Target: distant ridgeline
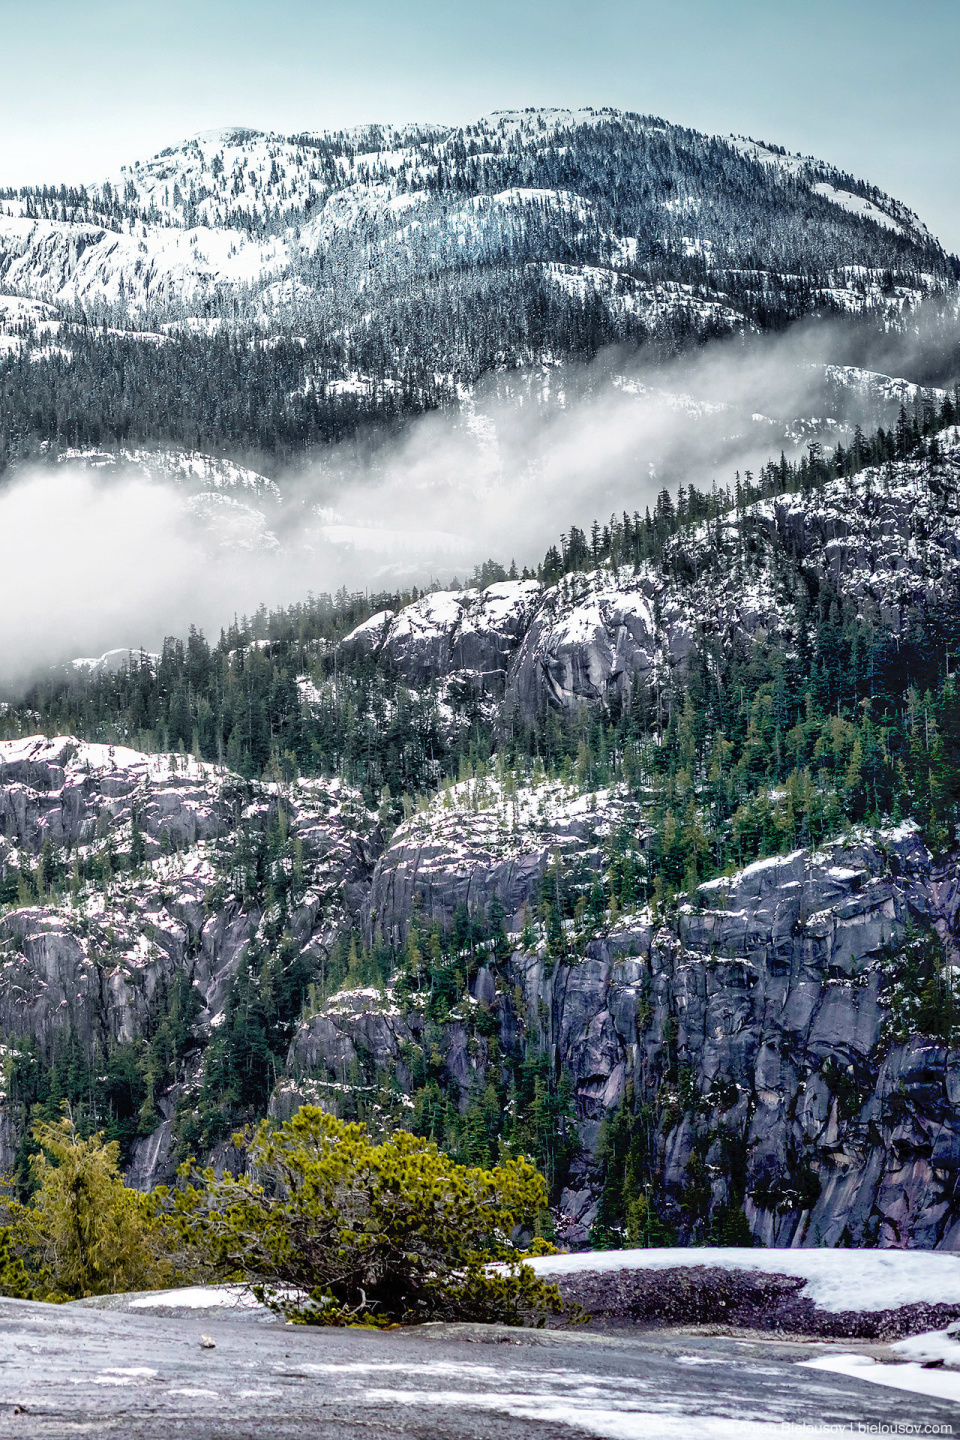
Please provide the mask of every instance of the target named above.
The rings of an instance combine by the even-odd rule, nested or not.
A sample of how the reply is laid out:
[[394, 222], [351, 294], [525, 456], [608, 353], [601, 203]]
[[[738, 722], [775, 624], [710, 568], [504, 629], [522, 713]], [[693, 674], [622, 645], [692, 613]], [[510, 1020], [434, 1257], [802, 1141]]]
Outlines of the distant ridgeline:
[[[960, 797], [960, 701], [953, 675], [960, 652], [960, 598], [952, 580], [932, 598], [910, 603], [894, 627], [837, 574], [816, 567], [764, 517], [764, 505], [777, 497], [806, 497], [815, 522], [819, 496], [844, 483], [855, 514], [863, 493], [916, 484], [948, 520], [960, 477], [955, 457], [943, 463], [943, 433], [960, 415], [957, 398], [901, 416], [898, 425], [826, 454], [815, 444], [797, 464], [782, 459], [709, 494], [684, 486], [675, 499], [662, 492], [652, 513], [617, 516], [585, 533], [573, 526], [533, 572], [522, 571], [535, 596], [525, 633], [577, 601], [578, 586], [603, 585], [614, 600], [647, 585], [655, 612], [686, 606], [693, 623], [692, 651], [681, 669], [669, 664], [594, 703], [505, 705], [505, 676], [478, 677], [456, 667], [417, 679], [390, 648], [353, 643], [351, 633], [373, 616], [432, 603], [426, 593], [326, 596], [233, 623], [212, 647], [200, 631], [165, 640], [160, 657], [135, 655], [117, 671], [53, 670], [0, 712], [0, 737], [66, 734], [153, 751], [179, 750], [226, 766], [245, 777], [341, 776], [393, 823], [440, 785], [498, 757], [498, 764], [543, 765], [548, 775], [578, 775], [587, 790], [617, 781], [656, 789], [658, 816], [672, 816], [662, 858], [665, 884], [680, 885], [690, 864], [700, 876], [780, 847], [800, 835], [827, 836], [842, 819], [914, 815], [937, 846], [950, 842]], [[774, 633], [732, 643], [697, 619], [694, 581], [712, 573], [716, 589], [742, 590], [763, 568], [781, 588], [789, 641]], [[517, 575], [490, 559], [472, 576], [475, 587], [503, 584]], [[770, 787], [791, 793], [789, 826]], [[918, 533], [930, 526], [918, 511]]]
[[738, 330], [771, 331], [810, 314], [860, 316], [867, 328], [907, 326], [918, 302], [940, 299], [952, 317], [960, 268], [905, 205], [819, 161], [744, 139], [711, 137], [649, 117], [606, 111], [533, 111], [493, 116], [463, 128], [368, 129], [347, 134], [287, 137], [237, 130], [196, 137], [91, 188], [45, 187], [0, 191], [0, 409], [0, 467], [66, 448], [168, 444], [219, 451], [274, 467], [374, 420], [384, 422], [457, 401], [459, 390], [489, 372], [592, 356], [610, 344], [641, 347], [651, 360]]

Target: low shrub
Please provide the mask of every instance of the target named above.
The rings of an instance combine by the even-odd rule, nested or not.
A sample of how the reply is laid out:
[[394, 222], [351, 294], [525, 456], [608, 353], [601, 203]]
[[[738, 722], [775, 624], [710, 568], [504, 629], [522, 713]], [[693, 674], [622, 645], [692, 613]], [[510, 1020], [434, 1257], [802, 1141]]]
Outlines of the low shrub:
[[21, 1298], [63, 1301], [128, 1290], [156, 1288], [171, 1282], [174, 1272], [166, 1251], [169, 1229], [156, 1218], [151, 1198], [125, 1186], [119, 1168], [118, 1142], [105, 1143], [102, 1133], [80, 1137], [69, 1115], [57, 1122], [36, 1124], [32, 1135], [41, 1148], [31, 1162], [36, 1187], [28, 1204], [0, 1199], [0, 1215], [6, 1222], [0, 1232], [0, 1293]]
[[261, 1124], [251, 1136], [235, 1138], [247, 1147], [248, 1171], [236, 1177], [204, 1171], [167, 1196], [167, 1210], [189, 1251], [219, 1279], [245, 1281], [272, 1307], [298, 1322], [333, 1325], [406, 1323], [429, 1320], [483, 1320], [510, 1324], [543, 1323], [547, 1315], [565, 1312], [557, 1288], [538, 1279], [512, 1239], [546, 1205], [546, 1182], [526, 1160], [511, 1160], [490, 1170], [464, 1167], [439, 1152], [435, 1144], [401, 1131], [375, 1144], [362, 1124], [342, 1122], [316, 1107], [305, 1106], [279, 1128]]

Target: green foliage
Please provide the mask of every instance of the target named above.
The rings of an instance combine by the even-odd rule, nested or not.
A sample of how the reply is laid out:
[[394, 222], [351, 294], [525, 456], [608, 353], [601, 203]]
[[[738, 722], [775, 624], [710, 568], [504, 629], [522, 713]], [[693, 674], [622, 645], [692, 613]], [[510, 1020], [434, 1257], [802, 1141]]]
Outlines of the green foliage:
[[677, 1231], [662, 1219], [655, 1205], [651, 1191], [645, 1191], [627, 1198], [624, 1208], [625, 1223], [621, 1234], [627, 1245], [632, 1248], [662, 1248], [677, 1245]]
[[725, 1247], [753, 1248], [756, 1242], [742, 1205], [730, 1205], [716, 1209], [706, 1235], [706, 1244]]
[[196, 1044], [192, 1026], [203, 1004], [189, 974], [180, 971], [170, 986], [159, 982], [146, 1015], [142, 1040], [131, 1042], [117, 1040], [108, 1032], [99, 1034], [91, 1054], [89, 1036], [85, 1044], [73, 1030], [54, 1035], [46, 1047], [33, 1037], [12, 1038], [6, 1081], [8, 1110], [16, 1117], [22, 1136], [11, 1180], [20, 1199], [28, 1198], [37, 1182], [30, 1163], [37, 1150], [31, 1127], [41, 1122], [54, 1123], [68, 1104], [77, 1135], [85, 1139], [100, 1131], [109, 1143], [116, 1143], [121, 1164], [126, 1162], [135, 1139], [150, 1132], [160, 1121], [156, 1100], [181, 1076], [184, 1058]]
[[858, 1076], [856, 1069], [852, 1062], [845, 1065], [836, 1057], [830, 1057], [821, 1068], [821, 1076], [829, 1091], [837, 1099], [838, 1115], [841, 1120], [848, 1121], [857, 1117], [865, 1104], [874, 1092], [873, 1075], [869, 1076], [865, 1081]]
[[905, 1043], [911, 1036], [922, 1035], [947, 1044], [956, 1044], [960, 1039], [960, 993], [940, 937], [932, 927], [909, 923], [900, 944], [883, 961], [886, 983], [884, 998], [889, 1008], [882, 1030], [881, 1041], [884, 1045]]
[[17, 1299], [34, 1299], [34, 1285], [25, 1265], [18, 1242], [19, 1234], [16, 1225], [5, 1225], [0, 1228], [0, 1295]]
[[[402, 1131], [375, 1145], [363, 1125], [345, 1123], [309, 1105], [276, 1130], [263, 1123], [248, 1141], [248, 1173], [218, 1179], [209, 1169], [170, 1198], [184, 1239], [217, 1275], [256, 1282], [272, 1305], [298, 1321], [325, 1324], [413, 1322], [432, 1319], [491, 1320], [515, 1325], [563, 1311], [558, 1293], [521, 1264], [512, 1237], [537, 1214], [547, 1200], [544, 1179], [524, 1160], [510, 1160], [490, 1170], [467, 1168], [448, 1159], [432, 1144]], [[488, 1275], [484, 1266], [495, 1259], [507, 1262], [505, 1271]], [[290, 1299], [284, 1287], [294, 1287], [300, 1298]]]
[[[498, 765], [514, 784], [536, 766], [586, 792], [621, 780], [640, 796], [655, 838], [638, 851], [635, 831], [612, 839], [607, 882], [580, 889], [575, 875], [547, 876], [539, 910], [554, 962], [569, 948], [563, 920], [588, 917], [595, 927], [611, 901], [619, 911], [669, 896], [761, 855], [822, 841], [847, 822], [913, 815], [936, 850], [952, 845], [960, 815], [960, 700], [948, 659], [960, 650], [960, 614], [949, 598], [907, 613], [894, 634], [823, 577], [798, 574], [795, 557], [745, 510], [753, 499], [809, 490], [873, 462], [931, 451], [938, 427], [955, 417], [953, 400], [939, 411], [926, 410], [827, 458], [815, 448], [797, 464], [771, 461], [758, 476], [706, 497], [686, 486], [674, 501], [663, 492], [651, 517], [612, 517], [589, 544], [573, 530], [560, 569], [654, 561], [678, 579], [685, 578], [684, 544], [690, 525], [738, 515], [743, 553], [733, 558], [719, 540], [708, 563], [727, 569], [766, 549], [773, 571], [793, 575], [798, 641], [787, 653], [778, 642], [725, 649], [716, 637], [699, 638], [682, 693], [637, 682], [600, 712], [586, 707], [565, 718], [549, 711], [527, 727], [514, 721], [499, 742]], [[412, 804], [409, 797], [432, 792], [445, 778], [482, 773], [492, 743], [481, 689], [425, 687], [415, 697], [388, 662], [337, 645], [349, 629], [378, 609], [397, 609], [418, 597], [413, 590], [398, 595], [329, 595], [236, 622], [212, 645], [194, 628], [184, 641], [169, 638], [156, 662], [146, 655], [111, 675], [52, 675], [40, 681], [0, 719], [0, 733], [11, 736], [37, 728], [154, 748], [190, 748], [249, 777], [336, 773], [360, 787], [388, 830]], [[19, 885], [23, 903], [67, 883], [65, 858], [51, 853], [18, 876], [9, 872], [0, 883], [12, 900]], [[129, 853], [115, 855], [108, 840], [84, 866], [101, 874], [139, 865], [143, 840], [134, 825]], [[308, 675], [317, 698], [304, 704], [295, 682]], [[490, 560], [478, 570], [480, 583], [502, 569]], [[259, 856], [244, 855], [242, 873], [262, 868]], [[556, 579], [545, 560], [543, 579]]]
[[935, 461], [938, 454], [937, 432], [955, 423], [960, 415], [960, 387], [936, 409], [929, 401], [910, 416], [902, 406], [896, 429], [882, 429], [867, 438], [857, 426], [854, 443], [846, 449], [841, 442], [830, 455], [816, 442], [799, 461], [770, 460], [756, 477], [737, 474], [734, 484], [701, 493], [695, 485], [681, 486], [675, 499], [665, 488], [659, 492], [653, 511], [613, 514], [604, 526], [594, 521], [589, 542], [584, 532], [575, 525], [548, 550], [538, 573], [546, 584], [555, 584], [566, 575], [609, 565], [614, 571], [649, 560], [664, 562], [678, 575], [683, 575], [683, 554], [669, 554], [669, 541], [693, 525], [714, 524], [724, 515], [739, 514], [758, 501], [786, 493], [809, 493], [840, 477], [857, 475], [867, 468], [921, 454]]
[[[434, 1141], [458, 1161], [488, 1165], [502, 1155], [530, 1156], [545, 1177], [551, 1199], [556, 1200], [565, 1183], [569, 1164], [579, 1145], [570, 1078], [552, 1065], [540, 1031], [529, 1031], [524, 1007], [514, 1002], [518, 1032], [525, 1038], [511, 1054], [501, 1053], [499, 1008], [465, 1002], [481, 964], [496, 965], [506, 954], [503, 907], [494, 900], [487, 915], [470, 914], [461, 906], [446, 933], [438, 923], [424, 924], [415, 913], [395, 977], [393, 995], [404, 1007], [422, 1009], [427, 1023], [419, 1049], [409, 1057], [414, 1084], [412, 1116], [408, 1122], [415, 1133]], [[450, 1078], [443, 1057], [443, 1025], [453, 1018], [465, 1026], [474, 1055], [483, 1057], [480, 1083], [470, 1091], [465, 1107], [459, 1085]]]
[[164, 1229], [157, 1221], [149, 1198], [125, 1186], [118, 1165], [117, 1142], [104, 1143], [102, 1135], [79, 1136], [69, 1116], [55, 1123], [39, 1123], [33, 1131], [39, 1149], [32, 1162], [36, 1184], [28, 1205], [9, 1199], [1, 1203], [9, 1222], [0, 1233], [0, 1288], [6, 1293], [59, 1302], [125, 1290], [154, 1288], [170, 1282], [171, 1268], [163, 1256]]
[[674, 1228], [663, 1220], [657, 1205], [658, 1177], [655, 1161], [656, 1123], [652, 1109], [646, 1106], [636, 1107], [632, 1090], [628, 1090], [616, 1111], [603, 1120], [598, 1145], [598, 1160], [602, 1167], [603, 1179], [597, 1215], [589, 1237], [596, 1248], [619, 1249], [624, 1243], [637, 1248], [656, 1248], [676, 1244], [677, 1237]]

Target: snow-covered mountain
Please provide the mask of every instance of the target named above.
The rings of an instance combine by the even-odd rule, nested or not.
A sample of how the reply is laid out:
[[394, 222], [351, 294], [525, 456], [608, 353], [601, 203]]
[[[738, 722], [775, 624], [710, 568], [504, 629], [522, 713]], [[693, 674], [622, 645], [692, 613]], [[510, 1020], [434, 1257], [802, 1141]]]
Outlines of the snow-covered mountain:
[[548, 296], [595, 304], [621, 330], [670, 315], [723, 328], [749, 321], [763, 325], [764, 307], [861, 309], [873, 303], [893, 307], [954, 282], [953, 267], [921, 221], [900, 202], [822, 162], [739, 138], [708, 137], [658, 119], [610, 110], [534, 110], [493, 115], [462, 127], [384, 127], [291, 137], [239, 129], [206, 132], [86, 188], [47, 187], [4, 194], [0, 219], [0, 281], [6, 289], [59, 305], [106, 306], [130, 319], [161, 315], [184, 322], [230, 317], [237, 307], [259, 317], [326, 317], [357, 299], [370, 324], [398, 287], [434, 287], [440, 275], [489, 267], [530, 268]]
[[[898, 368], [889, 336], [916, 329], [915, 306], [924, 301], [955, 328], [959, 266], [902, 203], [820, 161], [741, 137], [710, 137], [656, 118], [607, 110], [532, 110], [493, 115], [462, 127], [414, 126], [283, 136], [238, 128], [205, 133], [86, 187], [46, 187], [0, 193], [0, 469], [64, 458], [175, 481], [186, 510], [217, 547], [263, 554], [295, 543], [358, 558], [369, 576], [457, 572], [506, 547], [490, 523], [512, 505], [511, 535], [533, 560], [545, 537], [525, 515], [549, 490], [581, 524], [619, 502], [624, 486], [643, 504], [664, 484], [709, 484], [779, 453], [884, 423], [936, 392], [917, 383], [955, 379], [940, 366]], [[856, 345], [760, 360], [727, 384], [678, 364], [730, 335], [755, 339], [815, 313], [858, 328]], [[411, 435], [411, 419], [440, 409], [450, 421], [439, 442], [431, 422]], [[585, 452], [570, 441], [574, 431], [596, 435]], [[361, 453], [348, 449], [361, 429], [372, 441]], [[862, 336], [883, 338], [877, 360]], [[613, 365], [584, 364], [609, 351]], [[285, 480], [299, 470], [295, 499]]]

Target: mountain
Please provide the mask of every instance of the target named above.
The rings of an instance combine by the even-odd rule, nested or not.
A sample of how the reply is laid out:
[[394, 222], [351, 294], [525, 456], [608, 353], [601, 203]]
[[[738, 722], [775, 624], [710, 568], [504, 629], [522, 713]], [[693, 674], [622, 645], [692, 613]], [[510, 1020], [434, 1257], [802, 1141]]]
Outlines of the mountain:
[[766, 291], [773, 311], [799, 313], [827, 300], [842, 308], [901, 301], [956, 279], [941, 248], [913, 212], [872, 187], [817, 161], [743, 139], [708, 137], [658, 119], [611, 111], [532, 111], [494, 115], [463, 127], [372, 127], [352, 132], [288, 137], [245, 130], [209, 131], [92, 187], [7, 191], [1, 273], [7, 285], [50, 302], [108, 307], [135, 314], [203, 320], [219, 312], [231, 319], [239, 302], [252, 313], [323, 317], [391, 306], [390, 291], [432, 289], [444, 274], [531, 264], [559, 296], [595, 296], [610, 316], [654, 319], [662, 312], [687, 310], [693, 320], [717, 315], [720, 324], [760, 318]]
[[610, 344], [640, 345], [649, 356], [668, 356], [713, 336], [776, 329], [809, 314], [853, 316], [874, 329], [900, 325], [920, 300], [955, 306], [958, 265], [904, 205], [826, 164], [741, 138], [714, 138], [655, 118], [612, 111], [532, 110], [494, 115], [463, 127], [383, 127], [292, 138], [240, 129], [206, 133], [88, 187], [41, 187], [0, 194], [1, 354], [0, 450], [6, 464], [44, 452], [41, 447], [176, 446], [284, 460], [356, 430], [357, 424], [459, 403], [460, 391], [488, 373], [594, 355]]
[[534, 1155], [549, 1179], [557, 1235], [569, 1244], [695, 1242], [960, 1248], [960, 1146], [956, 1085], [960, 1053], [960, 701], [955, 672], [960, 643], [960, 434], [949, 398], [925, 426], [859, 440], [852, 453], [775, 462], [730, 493], [663, 492], [653, 515], [615, 517], [586, 536], [572, 527], [531, 578], [480, 572], [475, 589], [322, 599], [231, 627], [212, 648], [196, 630], [161, 652], [49, 677], [0, 716], [0, 1032], [5, 1049], [0, 1121], [4, 1163], [25, 1180], [25, 1123], [66, 1100], [120, 1140], [132, 1181], [157, 1184], [188, 1151], [236, 1165], [231, 1134], [258, 1115], [286, 1116], [307, 1099], [382, 1128], [404, 1123], [466, 1160], [489, 1162], [503, 1149]]
[[[208, 639], [198, 627], [128, 652], [113, 635], [0, 704], [0, 1164], [29, 1187], [29, 1123], [70, 1103], [79, 1122], [117, 1139], [131, 1184], [165, 1182], [188, 1153], [236, 1167], [235, 1133], [264, 1114], [283, 1118], [308, 1099], [381, 1130], [405, 1124], [471, 1163], [532, 1154], [548, 1179], [555, 1232], [567, 1244], [738, 1243], [960, 1247], [960, 994], [960, 395], [956, 381], [958, 266], [902, 204], [816, 160], [613, 111], [523, 111], [467, 125], [283, 137], [233, 129], [200, 136], [94, 186], [6, 192], [0, 206], [0, 457], [25, 526], [38, 468], [74, 483], [69, 557], [110, 569], [109, 506], [143, 507], [147, 481], [175, 499], [136, 553], [152, 576], [180, 576], [230, 614], [229, 578], [311, 594], [283, 610], [261, 606]], [[56, 623], [64, 615], [51, 511], [26, 549], [42, 554]]]

